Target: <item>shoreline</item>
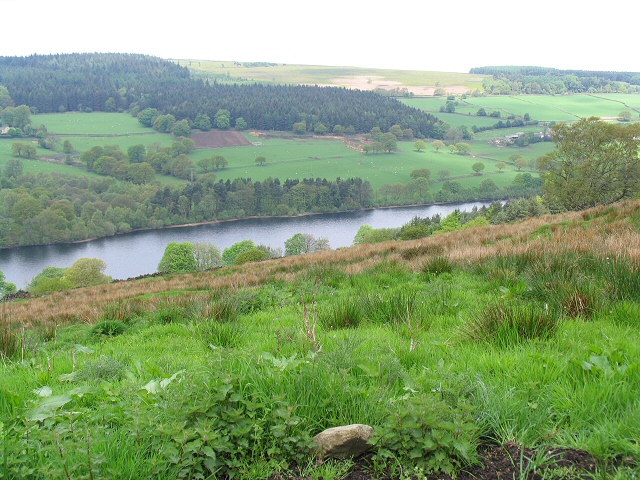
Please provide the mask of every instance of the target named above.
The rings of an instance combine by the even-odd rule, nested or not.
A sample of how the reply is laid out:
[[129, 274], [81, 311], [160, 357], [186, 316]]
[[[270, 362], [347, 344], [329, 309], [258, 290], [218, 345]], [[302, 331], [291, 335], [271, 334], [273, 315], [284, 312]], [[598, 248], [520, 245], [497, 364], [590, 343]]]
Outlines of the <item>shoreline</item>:
[[344, 210], [329, 212], [314, 212], [302, 213], [294, 215], [257, 215], [225, 219], [164, 226], [159, 228], [138, 228], [108, 236], [94, 237], [74, 241], [42, 244], [26, 245], [0, 248], [0, 252], [25, 247], [38, 247], [54, 245], [69, 245], [86, 243], [101, 239], [138, 232], [192, 227], [240, 221], [244, 220], [267, 219], [275, 218], [279, 219], [296, 218], [321, 215], [347, 213], [362, 212], [375, 210], [425, 207], [445, 205], [465, 204], [465, 203], [502, 201], [505, 199], [497, 200], [476, 200], [452, 202], [436, 202], [420, 204], [394, 205], [370, 207], [352, 210]]

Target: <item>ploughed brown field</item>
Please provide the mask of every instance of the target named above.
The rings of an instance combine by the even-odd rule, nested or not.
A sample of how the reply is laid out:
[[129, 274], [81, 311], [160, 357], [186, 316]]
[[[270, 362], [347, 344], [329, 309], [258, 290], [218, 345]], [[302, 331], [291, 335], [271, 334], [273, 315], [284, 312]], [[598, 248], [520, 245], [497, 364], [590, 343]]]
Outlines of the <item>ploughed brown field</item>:
[[194, 141], [195, 148], [212, 148], [238, 146], [245, 146], [251, 144], [242, 133], [235, 131], [215, 131], [210, 131], [193, 133], [189, 138]]

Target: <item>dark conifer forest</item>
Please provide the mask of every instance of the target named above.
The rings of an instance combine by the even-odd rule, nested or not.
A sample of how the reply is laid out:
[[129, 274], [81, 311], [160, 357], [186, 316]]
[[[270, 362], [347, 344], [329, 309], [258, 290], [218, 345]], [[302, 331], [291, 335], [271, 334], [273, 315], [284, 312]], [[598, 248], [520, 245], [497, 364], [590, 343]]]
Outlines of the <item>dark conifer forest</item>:
[[211, 83], [191, 77], [188, 69], [173, 62], [146, 55], [110, 53], [35, 55], [24, 57], [0, 57], [0, 84], [5, 86], [16, 105], [27, 105], [39, 113], [74, 111], [121, 111], [135, 109], [155, 108], [165, 114], [171, 114], [178, 120], [186, 119], [194, 121], [200, 113], [213, 118], [218, 110], [223, 109], [230, 111], [232, 125], [239, 116], [246, 121], [249, 128], [264, 130], [290, 130], [295, 122], [305, 121], [309, 124], [322, 123], [331, 130], [335, 125], [352, 126], [357, 134], [368, 132], [376, 126], [385, 131], [395, 124], [412, 129], [417, 137], [441, 138], [444, 132], [443, 124], [433, 116], [393, 99], [370, 92], [332, 87], [252, 84], [248, 85]]

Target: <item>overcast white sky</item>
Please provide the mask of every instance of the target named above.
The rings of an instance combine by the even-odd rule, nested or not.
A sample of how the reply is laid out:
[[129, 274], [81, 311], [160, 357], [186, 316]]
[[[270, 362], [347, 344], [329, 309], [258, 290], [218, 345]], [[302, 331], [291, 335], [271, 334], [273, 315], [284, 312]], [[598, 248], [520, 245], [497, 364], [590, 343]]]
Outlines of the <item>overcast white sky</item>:
[[0, 0], [0, 56], [81, 52], [108, 52], [141, 53], [167, 58], [237, 61], [261, 61], [279, 63], [466, 72], [474, 66], [499, 65], [531, 65], [570, 69], [640, 71], [636, 27], [640, 4], [637, 0], [625, 0], [608, 3], [579, 2], [571, 0], [538, 0], [534, 2], [459, 0], [437, 2], [421, 1], [384, 2], [353, 0], [229, 0], [189, 1], [109, 0], [104, 2], [81, 0]]

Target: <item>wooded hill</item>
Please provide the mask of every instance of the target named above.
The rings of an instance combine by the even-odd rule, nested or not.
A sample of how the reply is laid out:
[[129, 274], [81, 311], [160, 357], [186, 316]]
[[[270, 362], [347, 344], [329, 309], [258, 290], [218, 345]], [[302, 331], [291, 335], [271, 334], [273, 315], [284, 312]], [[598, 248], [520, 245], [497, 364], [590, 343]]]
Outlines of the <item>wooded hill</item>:
[[544, 67], [526, 66], [487, 66], [472, 68], [469, 73], [476, 74], [493, 75], [485, 79], [482, 84], [486, 92], [492, 94], [549, 94], [615, 92], [624, 93], [636, 92], [640, 91], [640, 73], [634, 72], [620, 72], [573, 70], [562, 70]]
[[187, 68], [156, 57], [135, 54], [93, 53], [87, 54], [34, 55], [27, 57], [0, 57], [0, 85], [6, 86], [14, 105], [25, 104], [40, 113], [67, 111], [119, 111], [136, 109], [155, 108], [164, 113], [174, 115], [178, 120], [187, 119], [193, 121], [201, 113], [213, 118], [218, 110], [225, 109], [230, 112], [232, 126], [240, 116], [247, 122], [248, 128], [264, 130], [290, 130], [295, 122], [306, 121], [309, 131], [318, 122], [332, 130], [334, 126], [353, 127], [356, 133], [366, 133], [376, 126], [385, 131], [395, 124], [412, 129], [417, 137], [443, 138], [445, 126], [433, 116], [392, 99], [369, 92], [339, 88], [290, 85], [271, 85], [257, 84], [247, 85], [211, 83], [191, 77]]

